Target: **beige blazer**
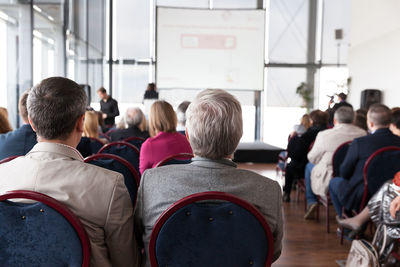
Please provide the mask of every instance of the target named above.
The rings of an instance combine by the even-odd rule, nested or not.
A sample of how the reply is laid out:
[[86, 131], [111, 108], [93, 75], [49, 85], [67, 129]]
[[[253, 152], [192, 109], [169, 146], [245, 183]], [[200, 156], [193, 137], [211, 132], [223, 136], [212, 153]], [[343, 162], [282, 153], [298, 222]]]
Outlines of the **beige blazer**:
[[307, 156], [309, 161], [315, 165], [311, 173], [311, 186], [314, 193], [318, 195], [323, 195], [327, 194], [329, 182], [332, 176], [332, 159], [334, 151], [342, 144], [348, 141], [351, 141], [356, 138], [366, 135], [366, 131], [358, 127], [351, 124], [337, 124], [331, 129], [319, 132], [315, 140], [313, 147]]
[[71, 147], [60, 144], [42, 142], [37, 144], [33, 148], [26, 156], [18, 158], [4, 164], [0, 164], [0, 195], [10, 190], [31, 190], [43, 193], [57, 199], [71, 209], [81, 220], [89, 236], [91, 247], [91, 266], [101, 267], [106, 266], [138, 266], [139, 258], [135, 252], [137, 251], [133, 236], [133, 209], [128, 192], [124, 184], [123, 175], [84, 162], [82, 157], [78, 151]]

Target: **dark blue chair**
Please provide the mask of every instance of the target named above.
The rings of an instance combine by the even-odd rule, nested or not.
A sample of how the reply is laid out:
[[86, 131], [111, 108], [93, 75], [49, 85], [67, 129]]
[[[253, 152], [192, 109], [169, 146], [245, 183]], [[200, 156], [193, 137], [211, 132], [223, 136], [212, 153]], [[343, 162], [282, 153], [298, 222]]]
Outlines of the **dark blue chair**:
[[118, 156], [121, 157], [126, 160], [135, 168], [138, 173], [140, 173], [139, 168], [139, 156], [140, 152], [139, 152], [138, 148], [131, 144], [123, 141], [115, 141], [117, 142], [112, 142], [104, 146], [100, 149], [98, 153], [101, 154], [105, 153], [108, 154], [113, 154]]
[[77, 149], [81, 154], [83, 157], [87, 157], [94, 154], [98, 153], [99, 150], [103, 147], [103, 143], [98, 139], [96, 138], [82, 137], [78, 145], [77, 144]]
[[178, 201], [168, 208], [158, 219], [151, 234], [149, 249], [149, 256], [152, 267], [161, 266], [189, 266], [193, 267], [202, 266], [212, 267], [227, 266], [271, 266], [273, 254], [273, 238], [269, 227], [263, 216], [254, 206], [239, 198], [223, 192], [203, 192], [188, 196]]
[[137, 192], [140, 182], [140, 177], [138, 173], [130, 163], [126, 160], [116, 155], [110, 154], [96, 154], [85, 158], [84, 162], [98, 166], [103, 168], [121, 173], [124, 177], [124, 182], [130, 195], [133, 207], [135, 207], [136, 198]]
[[193, 154], [187, 153], [179, 153], [167, 157], [160, 161], [155, 167], [159, 167], [168, 165], [179, 164], [187, 164], [191, 163], [191, 159], [195, 156]]
[[133, 136], [134, 137], [129, 137], [123, 140], [125, 142], [127, 142], [133, 145], [138, 148], [139, 152], [141, 148], [141, 146], [145, 140], [144, 138]]
[[[57, 267], [66, 266], [77, 267], [90, 265], [90, 244], [86, 233], [78, 218], [67, 208], [62, 204], [56, 200], [46, 195], [31, 191], [19, 190], [8, 192], [0, 196], [0, 266], [14, 267], [25, 266]], [[38, 201], [34, 203], [15, 203], [8, 200], [17, 198]]]

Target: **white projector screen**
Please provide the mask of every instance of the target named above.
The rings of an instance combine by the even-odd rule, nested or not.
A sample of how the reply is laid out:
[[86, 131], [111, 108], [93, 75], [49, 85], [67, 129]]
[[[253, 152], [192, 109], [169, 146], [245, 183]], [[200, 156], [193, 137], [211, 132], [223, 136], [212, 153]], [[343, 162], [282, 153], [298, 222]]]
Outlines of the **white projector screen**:
[[235, 89], [244, 90], [262, 90], [264, 82], [265, 16], [265, 10], [218, 10], [170, 8], [158, 7], [157, 12], [156, 58], [156, 80], [158, 88], [196, 88], [200, 89], [207, 88]]

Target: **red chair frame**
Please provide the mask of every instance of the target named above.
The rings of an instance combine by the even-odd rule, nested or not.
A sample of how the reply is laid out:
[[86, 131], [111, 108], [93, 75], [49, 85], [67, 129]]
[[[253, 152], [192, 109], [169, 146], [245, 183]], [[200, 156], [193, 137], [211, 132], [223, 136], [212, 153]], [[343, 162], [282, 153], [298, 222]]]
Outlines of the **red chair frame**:
[[175, 159], [190, 159], [194, 157], [194, 155], [190, 153], [179, 153], [172, 155], [168, 156], [156, 164], [155, 168], [163, 166], [170, 160]]
[[135, 169], [128, 161], [121, 157], [113, 154], [102, 153], [99, 153], [95, 154], [85, 158], [83, 162], [88, 163], [93, 160], [102, 159], [113, 159], [119, 162], [128, 168], [129, 170], [132, 174], [134, 176], [137, 187], [138, 189], [140, 182], [140, 177], [138, 173]]
[[230, 202], [240, 206], [244, 208], [254, 215], [260, 223], [264, 229], [265, 233], [267, 237], [269, 250], [267, 256], [265, 267], [269, 267], [272, 263], [273, 253], [273, 236], [269, 226], [267, 222], [263, 216], [253, 205], [246, 201], [233, 195], [224, 192], [214, 191], [210, 191], [206, 192], [202, 192], [193, 194], [183, 198], [171, 205], [168, 209], [163, 212], [157, 220], [153, 228], [150, 239], [149, 248], [149, 254], [150, 262], [152, 267], [159, 267], [155, 254], [155, 247], [157, 238], [160, 231], [165, 222], [169, 219], [170, 216], [178, 210], [187, 205], [191, 204], [195, 202], [209, 200], [221, 200]]
[[107, 154], [102, 152], [110, 147], [115, 146], [119, 146], [124, 145], [134, 150], [137, 153], [138, 157], [140, 153], [137, 147], [127, 142], [121, 141], [114, 141], [116, 142], [112, 142], [105, 145], [98, 151], [98, 154]]
[[145, 139], [140, 137], [134, 136], [130, 137], [129, 137], [122, 140], [122, 141], [127, 142], [133, 140], [145, 141]]
[[1, 160], [0, 159], [0, 164], [8, 162], [18, 157], [20, 157], [20, 155], [16, 156], [10, 156]]
[[41, 193], [27, 190], [15, 190], [13, 191], [9, 191], [2, 195], [0, 195], [0, 201], [3, 201], [11, 199], [27, 199], [36, 201], [44, 204], [50, 207], [55, 210], [66, 218], [66, 219], [72, 226], [75, 230], [81, 242], [83, 255], [82, 262], [83, 267], [90, 267], [90, 258], [91, 254], [90, 247], [90, 243], [86, 232], [83, 226], [78, 217], [63, 204], [55, 199], [51, 197]]
[[388, 151], [400, 151], [400, 147], [394, 146], [388, 146], [379, 149], [372, 154], [371, 155], [367, 160], [365, 164], [363, 169], [364, 189], [362, 200], [359, 211], [360, 212], [362, 211], [366, 204], [368, 195], [368, 179], [367, 174], [369, 166], [374, 158], [378, 155]]

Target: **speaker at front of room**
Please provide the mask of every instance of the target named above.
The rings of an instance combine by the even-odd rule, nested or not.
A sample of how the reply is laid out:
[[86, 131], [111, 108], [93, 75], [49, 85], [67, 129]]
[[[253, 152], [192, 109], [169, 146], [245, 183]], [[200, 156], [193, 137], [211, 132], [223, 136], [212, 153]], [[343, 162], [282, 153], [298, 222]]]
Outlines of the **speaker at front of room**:
[[377, 103], [381, 103], [382, 95], [381, 91], [376, 89], [366, 89], [361, 92], [361, 103], [360, 108], [364, 108], [367, 109], [373, 104]]

